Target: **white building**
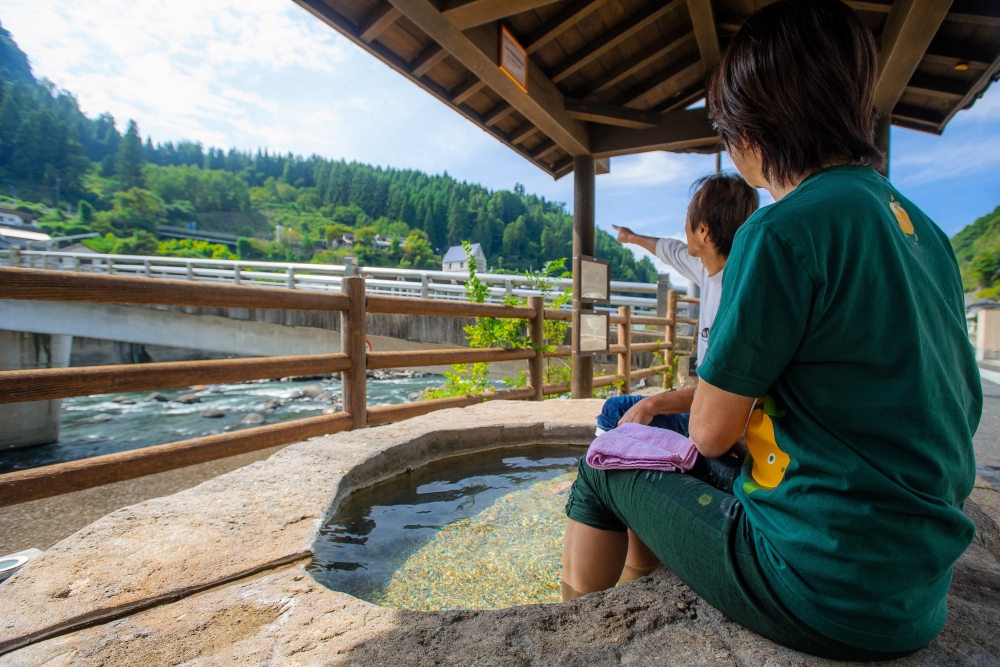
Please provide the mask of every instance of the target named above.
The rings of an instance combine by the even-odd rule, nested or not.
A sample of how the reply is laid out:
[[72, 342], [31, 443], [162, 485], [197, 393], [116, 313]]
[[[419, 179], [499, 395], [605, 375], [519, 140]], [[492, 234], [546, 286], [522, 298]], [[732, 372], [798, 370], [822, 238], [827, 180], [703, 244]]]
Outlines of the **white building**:
[[[462, 246], [452, 246], [448, 250], [443, 259], [442, 264], [442, 271], [451, 272], [468, 272], [468, 264], [465, 252]], [[471, 247], [476, 266], [477, 272], [485, 272], [487, 267], [487, 261], [484, 253], [479, 243], [473, 243]]]
[[9, 224], [29, 226], [38, 226], [34, 215], [27, 213], [4, 207], [0, 207], [0, 224]]

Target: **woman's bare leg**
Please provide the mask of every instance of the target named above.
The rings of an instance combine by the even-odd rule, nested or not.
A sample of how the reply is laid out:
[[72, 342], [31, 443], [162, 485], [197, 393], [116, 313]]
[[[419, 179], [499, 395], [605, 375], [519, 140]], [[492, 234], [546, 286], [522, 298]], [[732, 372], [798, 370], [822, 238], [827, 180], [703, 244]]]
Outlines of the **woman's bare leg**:
[[660, 560], [632, 531], [628, 529], [628, 547], [625, 565], [617, 585], [621, 585], [645, 576], [657, 568], [660, 564]]
[[629, 539], [624, 532], [601, 530], [570, 519], [568, 523], [565, 536], [562, 578], [563, 600], [570, 600], [585, 594], [613, 587], [621, 575], [628, 550]]

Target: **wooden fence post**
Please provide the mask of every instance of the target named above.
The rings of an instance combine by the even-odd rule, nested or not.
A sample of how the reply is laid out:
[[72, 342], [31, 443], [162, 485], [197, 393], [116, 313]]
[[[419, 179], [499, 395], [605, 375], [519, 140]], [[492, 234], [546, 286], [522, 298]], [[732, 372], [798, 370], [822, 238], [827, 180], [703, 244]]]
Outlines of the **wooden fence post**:
[[[665, 350], [664, 364], [668, 366], [672, 365], [672, 361], [676, 351], [677, 311], [678, 295], [675, 290], [669, 290], [667, 297], [667, 308], [666, 317], [671, 320], [671, 324], [666, 327], [666, 331], [665, 342], [671, 346]], [[666, 384], [664, 374], [664, 389], [671, 389]]]
[[624, 317], [626, 322], [618, 324], [618, 345], [624, 345], [625, 350], [618, 355], [618, 367], [617, 374], [623, 376], [624, 380], [623, 384], [619, 390], [619, 395], [626, 395], [630, 393], [631, 381], [631, 308], [628, 306], [621, 306], [618, 311], [619, 316]]
[[352, 429], [364, 428], [367, 422], [366, 386], [367, 378], [367, 352], [365, 340], [365, 314], [366, 310], [365, 279], [360, 276], [344, 276], [341, 285], [341, 291], [351, 299], [348, 310], [341, 312], [341, 352], [349, 356], [351, 360], [351, 369], [342, 374], [342, 399], [343, 411], [352, 415]]
[[527, 304], [536, 312], [530, 323], [530, 339], [535, 351], [535, 356], [529, 360], [529, 371], [530, 385], [536, 392], [531, 400], [540, 401], [544, 399], [544, 366], [545, 362], [543, 348], [545, 344], [544, 333], [544, 298], [540, 296], [530, 296]]

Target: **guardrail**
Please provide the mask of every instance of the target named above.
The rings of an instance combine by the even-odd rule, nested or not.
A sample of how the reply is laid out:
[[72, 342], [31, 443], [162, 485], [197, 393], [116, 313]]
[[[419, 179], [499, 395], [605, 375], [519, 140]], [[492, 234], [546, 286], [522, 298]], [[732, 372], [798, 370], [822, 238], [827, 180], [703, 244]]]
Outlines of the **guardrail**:
[[[364, 266], [226, 260], [5, 249], [0, 251], [0, 265], [40, 269], [244, 285], [311, 291], [339, 292], [344, 275], [361, 275], [366, 277], [367, 294], [465, 301], [466, 273]], [[613, 281], [610, 307], [628, 306], [644, 312], [656, 312], [658, 303], [656, 283]], [[526, 297], [542, 295], [527, 277], [516, 275], [482, 273], [477, 276], [489, 286], [489, 303], [500, 303], [507, 296]], [[555, 279], [550, 282], [556, 289], [571, 289], [572, 279]]]
[[[572, 321], [571, 311], [546, 308], [542, 295], [530, 295], [527, 307], [366, 294], [366, 279], [360, 276], [342, 276], [340, 292], [168, 280], [150, 281], [139, 277], [7, 267], [0, 267], [0, 287], [5, 299], [182, 306], [332, 310], [341, 312], [341, 352], [335, 354], [4, 371], [0, 372], [0, 404], [44, 400], [112, 392], [137, 391], [321, 373], [342, 373], [342, 412], [181, 441], [0, 475], [0, 506], [11, 505], [178, 468], [336, 432], [393, 422], [445, 408], [466, 406], [489, 400], [541, 400], [548, 395], [569, 393], [569, 385], [544, 385], [544, 358], [571, 356], [567, 346], [546, 349], [543, 331], [544, 320]], [[523, 319], [530, 330], [530, 347], [518, 349], [481, 349], [459, 348], [429, 351], [368, 352], [365, 343], [365, 316], [366, 312], [464, 317]], [[528, 387], [463, 396], [368, 408], [366, 392], [367, 369], [523, 360], [529, 361]], [[636, 315], [625, 305], [609, 318], [618, 328], [618, 344], [610, 346], [610, 353], [618, 355], [617, 374], [593, 378], [593, 387], [617, 385], [626, 394], [635, 380], [668, 372], [671, 363], [635, 371], [631, 367], [632, 354], [664, 349], [672, 356], [676, 335], [678, 293], [669, 292], [667, 317]], [[663, 340], [632, 344], [633, 325], [663, 327]]]

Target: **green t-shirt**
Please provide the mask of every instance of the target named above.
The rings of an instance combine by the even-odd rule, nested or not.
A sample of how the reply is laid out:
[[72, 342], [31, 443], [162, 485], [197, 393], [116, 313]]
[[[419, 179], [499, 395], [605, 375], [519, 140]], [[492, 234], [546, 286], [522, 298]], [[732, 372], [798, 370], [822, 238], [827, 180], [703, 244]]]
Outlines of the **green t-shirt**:
[[974, 538], [975, 527], [961, 509], [974, 484], [975, 462], [972, 439], [982, 412], [982, 390], [974, 352], [967, 335], [962, 282], [947, 236], [884, 178], [868, 167], [840, 166], [815, 173], [779, 202], [759, 210], [738, 230], [725, 272], [722, 297], [707, 356], [698, 374], [713, 386], [747, 397], [767, 397], [751, 415], [746, 437], [750, 455], [734, 491], [744, 506], [765, 575], [777, 595], [800, 620], [833, 639], [871, 650], [898, 651], [919, 648], [943, 628], [953, 565]]

